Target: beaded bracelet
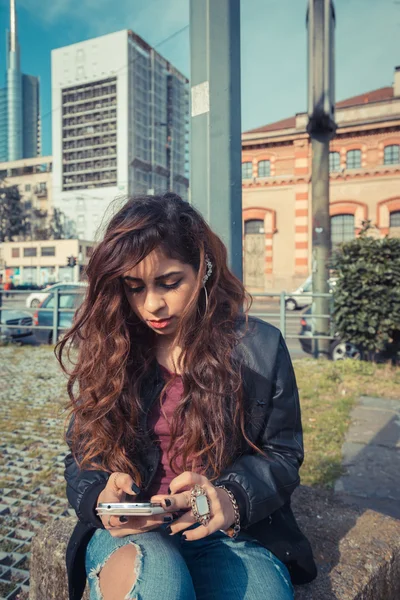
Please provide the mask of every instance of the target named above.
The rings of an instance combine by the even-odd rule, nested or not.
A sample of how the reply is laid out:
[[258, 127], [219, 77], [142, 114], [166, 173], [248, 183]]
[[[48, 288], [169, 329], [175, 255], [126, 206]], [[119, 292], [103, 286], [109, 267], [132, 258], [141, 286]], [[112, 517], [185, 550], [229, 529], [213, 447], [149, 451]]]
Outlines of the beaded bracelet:
[[228, 495], [232, 503], [234, 511], [234, 524], [226, 530], [221, 530], [227, 535], [232, 538], [236, 538], [240, 531], [240, 514], [238, 505], [236, 499], [231, 491], [223, 485], [219, 485], [215, 487], [223, 489]]

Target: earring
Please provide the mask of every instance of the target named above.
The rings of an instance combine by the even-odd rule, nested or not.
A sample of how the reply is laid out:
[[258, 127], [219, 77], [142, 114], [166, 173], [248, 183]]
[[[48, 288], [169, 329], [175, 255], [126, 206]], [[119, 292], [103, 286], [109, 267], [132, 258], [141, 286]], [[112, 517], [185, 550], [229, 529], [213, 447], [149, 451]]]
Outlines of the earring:
[[205, 294], [205, 302], [206, 306], [205, 311], [206, 313], [208, 309], [208, 294], [207, 290], [205, 286], [203, 286], [203, 287]]
[[209, 278], [211, 277], [213, 269], [212, 263], [210, 259], [206, 255], [205, 260], [205, 261], [207, 269], [206, 273], [202, 280], [203, 289], [205, 294], [205, 302], [206, 306], [205, 311], [206, 313], [208, 309], [208, 293], [206, 288], [206, 284]]
[[203, 286], [205, 286], [206, 283], [210, 277], [212, 273], [213, 269], [212, 263], [210, 259], [209, 259], [207, 255], [205, 258], [205, 262], [207, 267], [207, 271], [202, 281]]

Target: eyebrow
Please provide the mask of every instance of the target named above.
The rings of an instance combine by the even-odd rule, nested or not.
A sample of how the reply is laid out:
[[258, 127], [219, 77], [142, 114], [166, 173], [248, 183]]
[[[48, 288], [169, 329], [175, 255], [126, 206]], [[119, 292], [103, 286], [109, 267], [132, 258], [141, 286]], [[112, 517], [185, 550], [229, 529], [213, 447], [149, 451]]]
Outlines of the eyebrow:
[[[160, 281], [158, 280], [166, 279], [172, 276], [179, 275], [183, 275], [183, 271], [174, 271], [155, 277], [155, 281]], [[126, 276], [122, 278], [124, 279], [122, 280], [127, 281], [139, 282], [143, 281], [142, 279], [133, 277], [131, 276]]]

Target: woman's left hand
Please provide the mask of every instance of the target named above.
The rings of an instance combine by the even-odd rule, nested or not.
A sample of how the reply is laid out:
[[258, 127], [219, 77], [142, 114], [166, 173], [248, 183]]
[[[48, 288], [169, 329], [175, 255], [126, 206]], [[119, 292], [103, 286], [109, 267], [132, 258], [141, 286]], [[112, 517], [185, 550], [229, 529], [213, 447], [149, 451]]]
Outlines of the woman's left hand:
[[151, 502], [160, 502], [166, 511], [173, 513], [181, 510], [188, 511], [170, 525], [171, 533], [175, 534], [185, 530], [197, 522], [191, 509], [191, 490], [196, 484], [203, 487], [209, 499], [211, 517], [207, 526], [200, 525], [196, 528], [185, 533], [186, 540], [191, 541], [197, 540], [205, 537], [219, 530], [226, 530], [234, 523], [235, 517], [234, 509], [230, 498], [224, 489], [216, 487], [204, 476], [190, 472], [184, 472], [171, 481], [170, 486], [171, 494], [167, 496], [161, 495], [156, 495], [151, 498]]

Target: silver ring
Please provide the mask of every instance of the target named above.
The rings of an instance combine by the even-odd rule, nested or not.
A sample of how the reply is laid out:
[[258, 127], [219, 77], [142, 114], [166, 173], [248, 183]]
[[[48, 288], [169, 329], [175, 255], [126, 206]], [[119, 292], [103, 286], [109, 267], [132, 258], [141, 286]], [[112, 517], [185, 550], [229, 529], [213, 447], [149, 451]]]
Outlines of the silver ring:
[[211, 511], [210, 502], [207, 494], [204, 488], [197, 484], [192, 488], [190, 495], [190, 501], [193, 514], [197, 522], [204, 526], [207, 526], [211, 518]]

